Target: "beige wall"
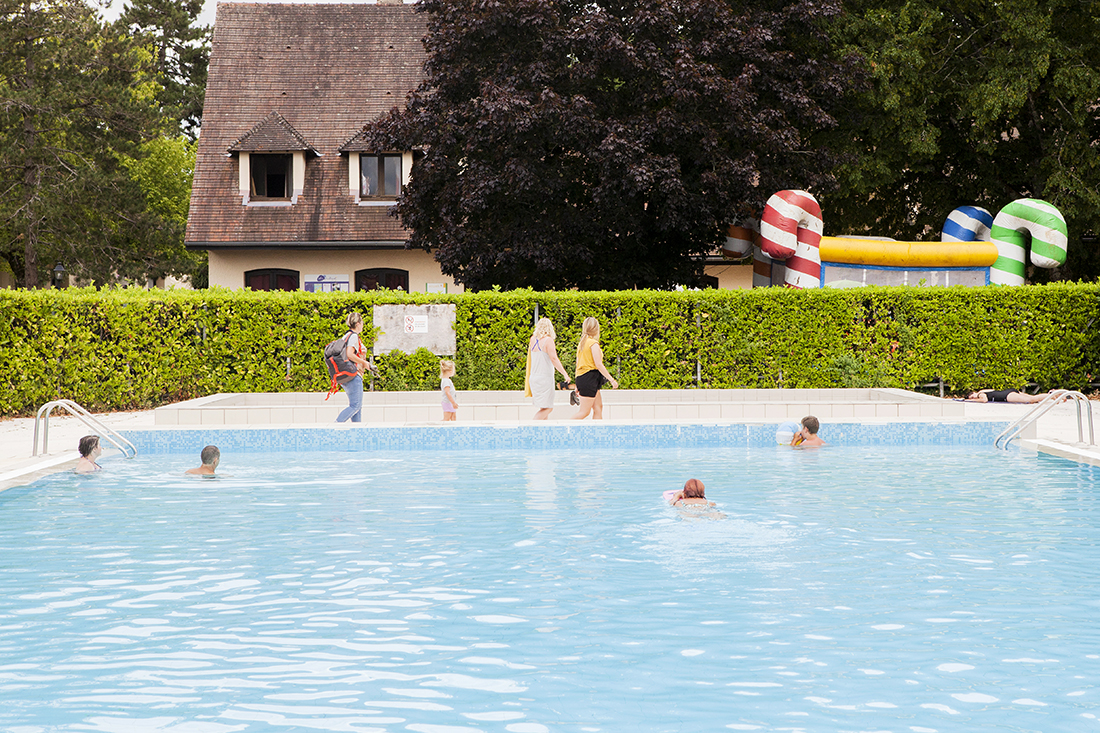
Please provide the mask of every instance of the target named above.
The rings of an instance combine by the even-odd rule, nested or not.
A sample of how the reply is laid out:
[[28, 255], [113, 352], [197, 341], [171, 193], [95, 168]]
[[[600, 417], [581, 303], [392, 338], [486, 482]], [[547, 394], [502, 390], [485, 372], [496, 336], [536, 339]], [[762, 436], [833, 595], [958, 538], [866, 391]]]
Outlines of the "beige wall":
[[353, 287], [354, 274], [357, 270], [379, 267], [402, 269], [409, 272], [410, 292], [427, 292], [427, 283], [445, 283], [447, 293], [463, 293], [463, 288], [455, 284], [452, 278], [441, 274], [438, 265], [430, 254], [421, 250], [331, 250], [246, 249], [242, 250], [210, 250], [209, 255], [209, 284], [236, 289], [244, 288], [244, 272], [264, 268], [283, 268], [298, 271], [302, 283], [306, 274], [346, 274]]
[[[357, 270], [378, 267], [396, 268], [408, 271], [411, 292], [427, 292], [427, 283], [445, 283], [447, 293], [461, 293], [464, 288], [455, 284], [452, 278], [441, 274], [437, 264], [429, 253], [418, 250], [324, 250], [318, 251], [279, 249], [246, 249], [242, 250], [213, 250], [209, 252], [209, 284], [235, 289], [244, 287], [244, 271], [263, 268], [282, 268], [299, 271], [301, 283], [307, 274], [346, 274], [351, 282]], [[718, 278], [720, 289], [750, 289], [752, 285], [752, 264], [712, 264], [705, 267], [705, 274]]]
[[752, 264], [731, 264], [727, 265], [707, 264], [704, 270], [706, 275], [718, 278], [720, 289], [751, 289], [753, 269]]

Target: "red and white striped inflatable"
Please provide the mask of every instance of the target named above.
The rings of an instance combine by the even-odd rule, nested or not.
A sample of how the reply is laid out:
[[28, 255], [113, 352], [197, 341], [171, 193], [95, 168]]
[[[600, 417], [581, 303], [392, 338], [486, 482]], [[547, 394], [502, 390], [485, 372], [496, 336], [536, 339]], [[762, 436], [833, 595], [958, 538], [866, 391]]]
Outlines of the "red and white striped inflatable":
[[774, 260], [785, 261], [786, 269], [785, 286], [799, 289], [818, 288], [821, 284], [821, 262], [819, 248], [823, 227], [820, 205], [812, 195], [804, 191], [794, 190], [784, 190], [772, 195], [766, 204], [760, 226], [760, 245], [764, 253]]

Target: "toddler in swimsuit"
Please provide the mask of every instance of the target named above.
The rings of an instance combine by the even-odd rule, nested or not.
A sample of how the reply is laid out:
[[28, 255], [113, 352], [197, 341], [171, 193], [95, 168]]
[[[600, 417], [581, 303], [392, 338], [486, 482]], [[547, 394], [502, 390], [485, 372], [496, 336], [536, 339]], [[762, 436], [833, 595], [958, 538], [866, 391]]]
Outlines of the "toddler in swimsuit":
[[441, 387], [442, 398], [441, 403], [443, 411], [443, 421], [455, 421], [457, 416], [457, 409], [458, 405], [455, 390], [452, 379], [456, 372], [455, 363], [449, 360], [441, 360], [440, 365]]

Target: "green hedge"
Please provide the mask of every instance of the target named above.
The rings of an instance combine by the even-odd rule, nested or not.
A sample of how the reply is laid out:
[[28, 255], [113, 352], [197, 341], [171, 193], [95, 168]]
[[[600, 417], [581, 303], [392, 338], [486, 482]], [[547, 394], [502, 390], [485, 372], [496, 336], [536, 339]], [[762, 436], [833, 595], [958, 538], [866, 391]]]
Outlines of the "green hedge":
[[[383, 292], [346, 294], [274, 293], [220, 290], [191, 291], [95, 290], [0, 291], [0, 415], [27, 415], [52, 398], [70, 398], [93, 410], [141, 409], [220, 392], [324, 391], [327, 387], [320, 347], [343, 332], [346, 312], [357, 309], [369, 318], [373, 304], [447, 302], [456, 304], [456, 386], [462, 389], [521, 389], [526, 347], [536, 310], [554, 321], [562, 361], [571, 368], [580, 324], [588, 314], [600, 318], [605, 360], [625, 388], [894, 386], [912, 387], [942, 378], [950, 390], [1017, 387], [1033, 381], [1045, 387], [1083, 388], [1092, 380], [1100, 362], [1100, 285], [1052, 284], [1043, 286], [928, 289], [894, 288], [798, 291], [773, 288], [748, 291], [493, 292], [459, 295], [436, 295]], [[378, 358], [377, 389], [438, 389], [438, 358], [423, 351], [409, 356], [395, 352]]]

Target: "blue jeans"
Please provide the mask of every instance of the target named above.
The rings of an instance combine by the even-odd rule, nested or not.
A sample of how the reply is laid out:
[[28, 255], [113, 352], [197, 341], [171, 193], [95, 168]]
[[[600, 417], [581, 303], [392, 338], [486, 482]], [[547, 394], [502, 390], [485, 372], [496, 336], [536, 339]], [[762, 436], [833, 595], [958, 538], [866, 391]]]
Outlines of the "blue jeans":
[[337, 422], [346, 422], [350, 417], [352, 422], [362, 422], [361, 412], [363, 397], [363, 379], [360, 374], [350, 381], [344, 384], [343, 387], [348, 396], [349, 404], [347, 408], [340, 412], [337, 418]]

